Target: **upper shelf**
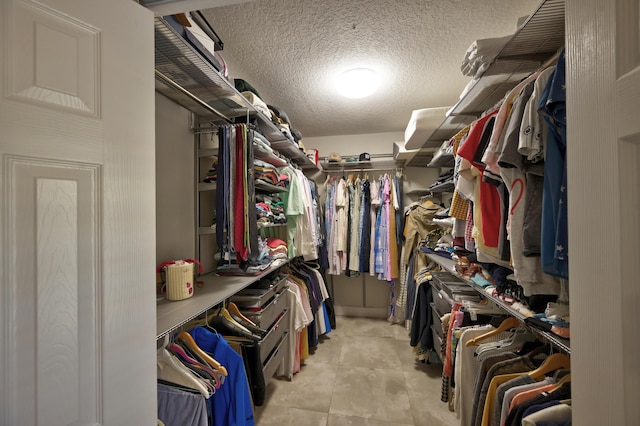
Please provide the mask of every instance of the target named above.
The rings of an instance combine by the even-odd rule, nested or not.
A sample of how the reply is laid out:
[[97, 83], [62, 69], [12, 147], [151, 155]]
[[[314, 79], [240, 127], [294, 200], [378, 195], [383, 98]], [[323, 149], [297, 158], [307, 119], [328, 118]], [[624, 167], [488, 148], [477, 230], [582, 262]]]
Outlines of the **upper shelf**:
[[176, 32], [172, 26], [160, 16], [155, 21], [155, 59], [156, 91], [196, 114], [202, 119], [218, 123], [229, 123], [239, 117], [256, 118], [258, 122], [258, 131], [266, 137], [273, 147], [304, 170], [317, 170], [317, 166], [290, 140], [273, 124], [270, 118], [255, 110], [252, 104], [198, 52]]
[[407, 161], [407, 166], [425, 166], [429, 161], [431, 156], [419, 155], [421, 151], [439, 147], [443, 141], [449, 139], [484, 112], [490, 109], [503, 99], [506, 93], [513, 88], [524, 78], [539, 68], [562, 48], [565, 42], [565, 0], [543, 0], [502, 49], [484, 73], [468, 85], [456, 105], [452, 107], [439, 127], [435, 130], [415, 156]]
[[327, 173], [340, 173], [344, 171], [387, 171], [391, 172], [403, 167], [404, 163], [403, 161], [398, 161], [386, 155], [378, 154], [373, 154], [371, 160], [367, 161], [352, 161], [330, 162], [325, 160], [321, 162], [322, 170]]

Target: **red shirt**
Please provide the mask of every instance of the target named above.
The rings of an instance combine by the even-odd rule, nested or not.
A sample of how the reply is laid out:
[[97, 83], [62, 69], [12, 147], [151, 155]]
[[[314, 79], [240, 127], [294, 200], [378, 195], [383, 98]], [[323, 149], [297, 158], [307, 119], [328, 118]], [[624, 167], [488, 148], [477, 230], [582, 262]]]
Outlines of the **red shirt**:
[[[484, 241], [484, 245], [488, 247], [498, 247], [500, 232], [500, 228], [502, 223], [501, 216], [502, 212], [501, 207], [500, 197], [496, 187], [479, 179], [480, 191], [480, 200], [474, 200], [480, 203], [482, 232], [482, 236]], [[458, 150], [457, 155], [467, 160], [482, 172], [485, 170], [485, 164], [481, 162], [483, 154], [489, 142], [493, 128], [494, 121], [498, 110], [494, 110], [476, 121], [472, 126], [467, 137], [462, 145]]]

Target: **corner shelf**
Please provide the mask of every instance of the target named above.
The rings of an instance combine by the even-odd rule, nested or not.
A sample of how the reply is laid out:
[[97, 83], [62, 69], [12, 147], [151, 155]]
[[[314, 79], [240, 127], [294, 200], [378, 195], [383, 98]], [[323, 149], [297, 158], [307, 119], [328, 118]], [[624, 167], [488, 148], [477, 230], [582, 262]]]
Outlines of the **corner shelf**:
[[[447, 271], [456, 276], [466, 283], [484, 298], [492, 302], [505, 312], [521, 321], [524, 324], [526, 316], [513, 308], [502, 300], [496, 297], [490, 295], [485, 292], [483, 287], [479, 286], [474, 283], [459, 276], [455, 270], [456, 262], [452, 260], [434, 254], [422, 253], [427, 257], [439, 265]], [[552, 333], [527, 326], [530, 330], [544, 340], [548, 342], [567, 354], [571, 353], [570, 340], [558, 336]]]
[[551, 58], [565, 45], [565, 0], [543, 0], [501, 50], [483, 74], [469, 84], [458, 102], [448, 111], [447, 116], [414, 157], [407, 161], [407, 166], [423, 166], [430, 156], [420, 155], [421, 150], [439, 147], [442, 142], [451, 138], [459, 131], [472, 122], [485, 111], [491, 108], [501, 101], [507, 92], [513, 88], [524, 78], [539, 68], [543, 63]]

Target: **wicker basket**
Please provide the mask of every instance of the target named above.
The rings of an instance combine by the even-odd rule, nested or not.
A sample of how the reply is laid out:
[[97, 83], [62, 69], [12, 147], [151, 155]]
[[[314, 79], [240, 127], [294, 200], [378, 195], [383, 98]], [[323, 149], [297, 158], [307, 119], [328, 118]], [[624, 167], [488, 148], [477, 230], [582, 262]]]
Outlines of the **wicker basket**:
[[192, 259], [165, 262], [158, 267], [158, 270], [165, 269], [166, 283], [166, 299], [172, 301], [183, 300], [192, 297], [194, 293], [194, 263], [200, 263], [196, 260]]

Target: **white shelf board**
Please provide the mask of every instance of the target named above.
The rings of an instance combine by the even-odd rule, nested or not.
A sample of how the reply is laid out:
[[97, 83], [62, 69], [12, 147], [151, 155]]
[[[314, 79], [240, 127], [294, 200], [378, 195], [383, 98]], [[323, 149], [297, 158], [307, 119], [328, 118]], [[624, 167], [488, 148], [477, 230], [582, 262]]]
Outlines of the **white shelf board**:
[[196, 281], [203, 282], [202, 288], [196, 285], [194, 295], [190, 298], [178, 301], [170, 301], [163, 299], [157, 303], [156, 314], [157, 319], [156, 338], [158, 339], [169, 333], [218, 304], [270, 273], [280, 268], [284, 264], [274, 267], [270, 267], [257, 276], [220, 276], [213, 273], [197, 277]]
[[217, 186], [216, 183], [212, 182], [213, 183], [200, 182], [202, 183], [198, 183], [198, 191], [201, 192], [208, 191], [212, 191], [216, 190]]
[[198, 230], [198, 235], [206, 235], [215, 234], [216, 232], [216, 228], [214, 227], [199, 227]]

